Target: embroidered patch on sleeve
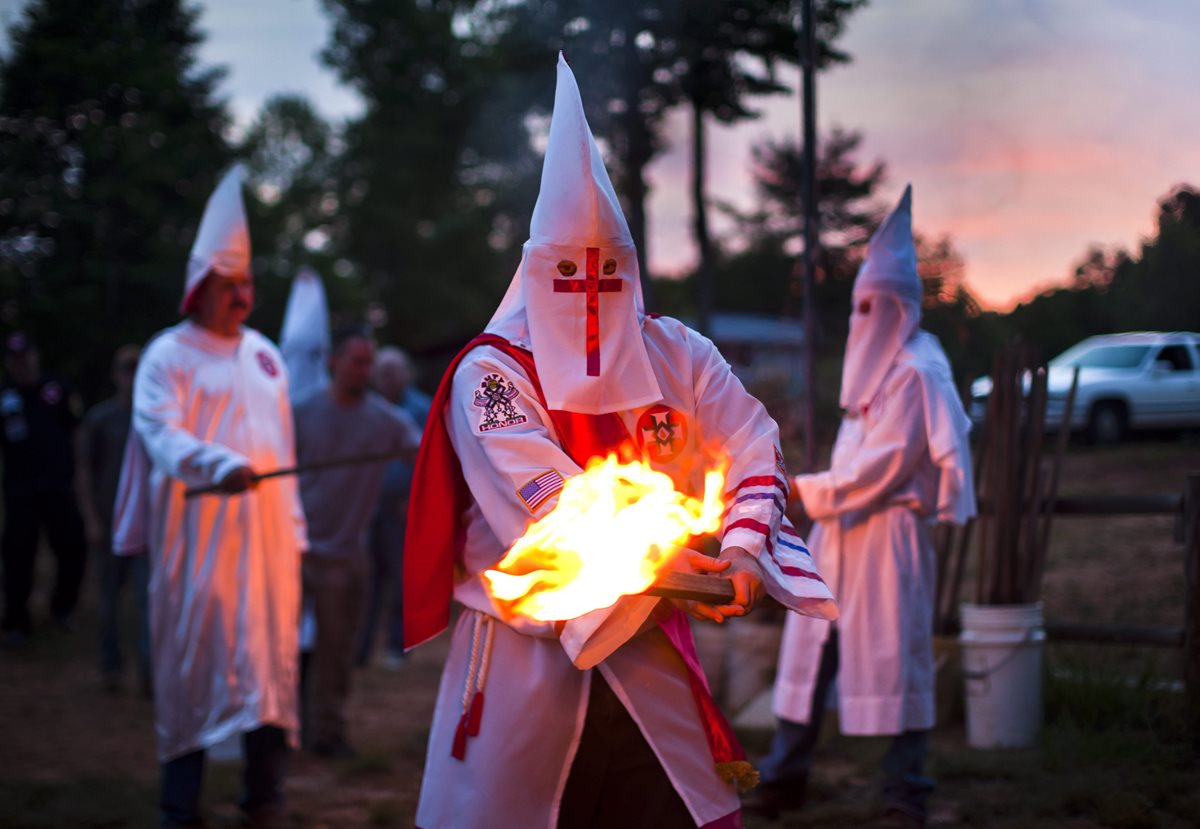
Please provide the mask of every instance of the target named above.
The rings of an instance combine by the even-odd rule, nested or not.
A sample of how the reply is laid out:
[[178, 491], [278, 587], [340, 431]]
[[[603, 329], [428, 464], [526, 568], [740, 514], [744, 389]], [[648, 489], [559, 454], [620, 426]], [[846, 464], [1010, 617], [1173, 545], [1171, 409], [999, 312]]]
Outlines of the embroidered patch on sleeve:
[[527, 419], [517, 407], [516, 401], [520, 394], [511, 381], [496, 372], [485, 377], [474, 392], [473, 405], [483, 410], [478, 429], [481, 433], [525, 423]]
[[688, 430], [686, 418], [679, 412], [663, 404], [657, 404], [644, 411], [636, 423], [635, 438], [640, 449], [650, 460], [665, 463], [672, 461], [679, 457], [687, 446]]
[[564, 483], [562, 476], [556, 470], [550, 470], [532, 479], [516, 491], [531, 512], [535, 512], [545, 501], [562, 490]]

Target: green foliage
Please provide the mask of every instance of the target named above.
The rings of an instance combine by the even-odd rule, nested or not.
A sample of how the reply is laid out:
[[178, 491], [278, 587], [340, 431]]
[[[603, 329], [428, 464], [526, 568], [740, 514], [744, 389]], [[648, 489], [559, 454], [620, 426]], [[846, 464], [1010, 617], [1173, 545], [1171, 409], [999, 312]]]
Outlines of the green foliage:
[[202, 38], [196, 24], [197, 10], [178, 0], [32, 0], [10, 31], [10, 56], [0, 63], [0, 294], [4, 295], [3, 326], [28, 328], [37, 334], [48, 365], [78, 379], [93, 396], [103, 387], [112, 350], [125, 341], [139, 341], [175, 319], [187, 255], [205, 199], [231, 155], [222, 135], [229, 118], [214, 92], [221, 73], [198, 65], [195, 52]]
[[1119, 250], [1108, 252], [1094, 247], [1088, 250], [1075, 270], [1073, 285], [1048, 291], [1016, 307], [1007, 318], [1005, 328], [1041, 348], [1043, 357], [1051, 358], [1087, 336], [1133, 330], [1198, 330], [1200, 322], [1200, 190], [1182, 183], [1160, 200], [1156, 234], [1143, 242], [1138, 255]]
[[249, 171], [248, 217], [253, 248], [257, 298], [253, 324], [273, 337], [280, 329], [291, 280], [302, 266], [311, 267], [322, 276], [334, 318], [333, 326], [362, 320], [367, 305], [365, 294], [348, 261], [339, 258], [340, 244], [348, 232], [348, 220], [340, 213], [337, 187], [341, 145], [335, 127], [324, 121], [305, 98], [290, 96], [278, 96], [267, 101], [237, 148]]
[[461, 343], [480, 330], [499, 301], [517, 263], [533, 201], [510, 197], [514, 191], [526, 195], [538, 167], [531, 157], [523, 122], [503, 110], [503, 96], [494, 97], [495, 56], [480, 39], [459, 32], [461, 21], [473, 4], [452, 2], [397, 4], [388, 0], [324, 0], [333, 27], [323, 60], [366, 98], [366, 113], [346, 126], [336, 182], [337, 245], [376, 312], [376, 323], [385, 321], [386, 338], [420, 349]]

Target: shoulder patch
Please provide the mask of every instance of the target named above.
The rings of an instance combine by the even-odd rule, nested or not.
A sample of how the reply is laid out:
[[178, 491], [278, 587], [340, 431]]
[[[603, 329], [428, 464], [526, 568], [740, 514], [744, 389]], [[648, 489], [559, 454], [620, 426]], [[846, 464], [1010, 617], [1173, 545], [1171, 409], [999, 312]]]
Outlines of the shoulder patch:
[[473, 405], [482, 410], [478, 431], [483, 433], [528, 422], [526, 416], [522, 414], [516, 405], [516, 401], [520, 394], [512, 382], [499, 373], [488, 373], [474, 390]]
[[264, 349], [259, 349], [256, 355], [259, 366], [267, 376], [273, 378], [277, 376], [279, 372], [274, 360], [270, 354]]
[[635, 430], [635, 439], [641, 452], [651, 460], [666, 463], [674, 460], [686, 449], [688, 437], [688, 426], [686, 418], [679, 412], [663, 404], [657, 404], [646, 410], [638, 419]]
[[564, 478], [555, 470], [547, 470], [528, 481], [518, 489], [517, 493], [532, 514], [551, 497], [561, 491], [564, 485]]

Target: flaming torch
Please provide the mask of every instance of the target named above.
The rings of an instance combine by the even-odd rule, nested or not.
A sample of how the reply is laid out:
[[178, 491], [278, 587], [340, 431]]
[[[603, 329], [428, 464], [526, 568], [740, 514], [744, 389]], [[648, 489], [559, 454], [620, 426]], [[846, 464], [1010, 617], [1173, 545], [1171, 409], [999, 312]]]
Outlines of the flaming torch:
[[[612, 605], [622, 596], [644, 593], [659, 581], [683, 546], [694, 536], [716, 531], [720, 525], [726, 462], [705, 472], [703, 498], [697, 499], [677, 491], [671, 478], [642, 461], [622, 462], [614, 454], [592, 462], [585, 471], [566, 481], [555, 509], [528, 528], [494, 569], [484, 572], [486, 588], [505, 612], [542, 621], [569, 620]], [[717, 582], [709, 577], [694, 577], [689, 585], [680, 584], [665, 595], [698, 598], [705, 593], [694, 579]], [[716, 590], [706, 597], [732, 596], [732, 590]]]

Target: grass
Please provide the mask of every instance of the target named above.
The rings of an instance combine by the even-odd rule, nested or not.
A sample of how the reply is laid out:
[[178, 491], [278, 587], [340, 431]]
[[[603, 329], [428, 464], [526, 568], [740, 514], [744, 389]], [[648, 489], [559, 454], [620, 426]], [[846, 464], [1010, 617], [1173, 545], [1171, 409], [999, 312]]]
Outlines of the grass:
[[44, 781], [25, 779], [6, 779], [0, 782], [0, 824], [7, 829], [62, 829], [66, 827], [89, 827], [93, 829], [116, 829], [120, 827], [154, 826], [157, 819], [157, 790], [151, 785], [120, 774], [106, 777], [85, 777], [69, 780]]
[[[1046, 652], [1046, 727], [1039, 745], [1024, 751], [977, 751], [965, 746], [960, 678], [950, 669], [942, 685], [941, 721], [931, 740], [930, 772], [939, 785], [932, 804], [934, 825], [1010, 829], [1200, 827], [1200, 755], [1185, 736], [1182, 695], [1160, 689], [1161, 681], [1179, 678], [1177, 651], [1050, 644]], [[0, 829], [81, 829], [156, 826], [157, 780], [151, 705], [131, 693], [106, 697], [95, 674], [95, 616], [87, 607], [74, 633], [44, 630], [21, 652], [0, 651]], [[289, 812], [300, 829], [412, 826], [431, 717], [447, 636], [416, 652], [399, 673], [374, 668], [357, 673], [348, 717], [359, 757], [331, 764], [301, 753], [293, 757], [287, 785]], [[1064, 519], [1055, 524], [1045, 595], [1048, 619], [1178, 625], [1183, 610], [1182, 559], [1170, 520], [1136, 518]], [[750, 829], [826, 829], [872, 825], [878, 766], [887, 739], [843, 739], [831, 716], [819, 750], [809, 808], [775, 823], [746, 819]], [[1200, 469], [1200, 441], [1145, 440], [1112, 449], [1072, 448], [1062, 492], [1177, 492], [1187, 472]], [[238, 765], [213, 763], [207, 769], [204, 802], [213, 829], [237, 826]], [[752, 758], [766, 751], [769, 733], [743, 734]], [[50, 581], [44, 554], [37, 582], [43, 590]], [[35, 597], [34, 609], [44, 606], [45, 594]]]

